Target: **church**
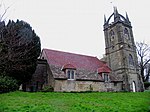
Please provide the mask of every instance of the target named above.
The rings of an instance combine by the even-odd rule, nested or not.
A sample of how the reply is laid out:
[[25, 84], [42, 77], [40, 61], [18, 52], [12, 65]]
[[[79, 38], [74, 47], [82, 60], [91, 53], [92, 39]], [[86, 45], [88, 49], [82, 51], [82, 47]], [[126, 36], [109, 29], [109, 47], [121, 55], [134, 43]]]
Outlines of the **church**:
[[127, 14], [124, 16], [118, 13], [117, 8], [114, 8], [114, 12], [110, 15], [108, 19], [104, 16], [104, 23], [103, 28], [105, 40], [105, 55], [102, 60], [96, 57], [79, 54], [65, 52], [48, 49], [43, 49], [37, 62], [38, 64], [35, 72], [32, 77], [30, 81], [26, 83], [26, 91], [39, 91], [46, 87], [50, 87], [53, 88], [53, 91], [62, 92], [72, 92], [93, 91], [106, 92], [113, 91], [115, 92], [120, 91], [124, 91], [139, 92], [144, 90], [143, 83], [141, 77], [139, 73], [138, 62], [136, 51], [136, 48], [133, 35], [131, 23]]

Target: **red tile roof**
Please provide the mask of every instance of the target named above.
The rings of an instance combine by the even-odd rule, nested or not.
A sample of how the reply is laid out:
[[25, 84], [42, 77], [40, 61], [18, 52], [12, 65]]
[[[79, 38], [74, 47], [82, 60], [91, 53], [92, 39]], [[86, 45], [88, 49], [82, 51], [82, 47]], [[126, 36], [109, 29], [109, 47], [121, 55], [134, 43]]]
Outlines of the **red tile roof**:
[[76, 67], [71, 64], [65, 64], [64, 66], [63, 64], [62, 70], [69, 69], [76, 69]]
[[99, 73], [110, 73], [111, 71], [111, 70], [106, 64], [105, 66], [98, 68], [97, 71]]
[[[40, 58], [42, 58], [43, 55], [45, 59], [46, 58], [47, 61], [49, 65], [53, 65], [57, 66], [62, 67], [65, 65], [69, 64], [73, 65], [76, 69], [81, 69], [91, 71], [97, 71], [98, 68], [105, 67], [103, 68], [107, 71], [104, 72], [110, 72], [110, 69], [107, 68], [109, 68], [106, 64], [106, 62], [102, 61], [101, 61], [97, 58], [96, 57], [83, 55], [71, 53], [59, 51], [47, 49], [43, 49], [42, 52], [42, 54]], [[106, 70], [105, 68], [106, 66]]]

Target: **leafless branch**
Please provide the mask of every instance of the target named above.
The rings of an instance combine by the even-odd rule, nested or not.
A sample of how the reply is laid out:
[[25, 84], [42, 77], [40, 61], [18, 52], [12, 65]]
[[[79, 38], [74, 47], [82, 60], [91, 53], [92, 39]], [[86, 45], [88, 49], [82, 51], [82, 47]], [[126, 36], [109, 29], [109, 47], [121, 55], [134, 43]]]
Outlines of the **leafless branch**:
[[140, 43], [137, 42], [136, 44], [138, 57], [139, 59], [139, 65], [141, 73], [143, 80], [144, 81], [148, 80], [146, 79], [150, 77], [146, 75], [150, 73], [148, 73], [144, 74], [144, 70], [147, 69], [147, 64], [149, 64], [150, 60], [150, 46], [148, 45], [144, 42], [138, 42]]
[[[4, 18], [4, 16], [5, 16], [7, 12], [10, 7], [9, 5], [7, 8], [3, 2], [3, 0], [2, 0], [0, 5], [0, 9], [2, 12], [2, 14], [0, 14], [0, 22], [5, 20], [7, 17]], [[4, 11], [2, 10], [3, 8], [4, 6]]]

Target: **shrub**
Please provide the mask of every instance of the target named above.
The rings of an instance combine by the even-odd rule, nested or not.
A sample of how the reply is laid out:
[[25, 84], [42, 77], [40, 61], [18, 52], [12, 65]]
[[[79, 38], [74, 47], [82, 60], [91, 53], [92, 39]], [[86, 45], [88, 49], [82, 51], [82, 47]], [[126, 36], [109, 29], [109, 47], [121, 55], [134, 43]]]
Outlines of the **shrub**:
[[150, 82], [144, 82], [144, 86], [146, 90], [149, 86], [150, 88]]
[[18, 87], [17, 80], [12, 78], [8, 76], [1, 75], [0, 78], [0, 93], [8, 92], [17, 90], [19, 86]]
[[42, 92], [53, 92], [54, 90], [55, 89], [51, 86], [45, 86], [42, 90]]

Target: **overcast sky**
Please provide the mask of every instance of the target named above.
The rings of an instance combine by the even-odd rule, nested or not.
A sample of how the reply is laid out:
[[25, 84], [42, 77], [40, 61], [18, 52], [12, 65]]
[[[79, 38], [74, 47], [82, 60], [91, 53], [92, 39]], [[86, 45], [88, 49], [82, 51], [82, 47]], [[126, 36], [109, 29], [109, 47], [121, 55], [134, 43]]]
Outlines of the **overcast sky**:
[[144, 41], [149, 44], [150, 44], [150, 1], [148, 0], [2, 0], [6, 7], [11, 6], [6, 15], [7, 19], [5, 20], [11, 19], [16, 21], [16, 19], [23, 20], [29, 23], [35, 31], [38, 36], [39, 36], [41, 40], [42, 48], [47, 48], [57, 50], [64, 51], [81, 54], [96, 56], [100, 58], [105, 52], [105, 45], [103, 29], [104, 15], [105, 14], [107, 19], [113, 12], [113, 6], [117, 6], [119, 13], [125, 16], [125, 12], [127, 12], [130, 20], [133, 27], [133, 30], [135, 41]]

